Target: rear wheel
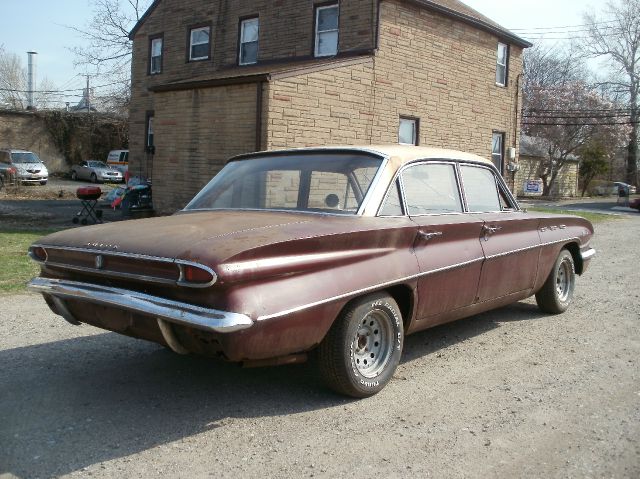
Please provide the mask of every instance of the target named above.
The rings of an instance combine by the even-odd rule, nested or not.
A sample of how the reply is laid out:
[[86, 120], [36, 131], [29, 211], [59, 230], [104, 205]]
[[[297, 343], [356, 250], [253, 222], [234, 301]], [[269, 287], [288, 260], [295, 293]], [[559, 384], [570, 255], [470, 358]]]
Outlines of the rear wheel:
[[575, 285], [575, 269], [573, 257], [568, 250], [563, 249], [560, 253], [555, 263], [553, 268], [543, 286], [536, 294], [536, 300], [539, 307], [542, 311], [553, 314], [557, 314], [566, 311], [572, 301]]
[[399, 362], [403, 346], [404, 334], [401, 314], [395, 300], [386, 294], [376, 293], [361, 298], [351, 303], [340, 315], [319, 347], [317, 353], [319, 371], [322, 379], [328, 387], [339, 393], [360, 398], [367, 397], [377, 393], [390, 381]]
[[98, 182], [97, 177], [95, 173], [91, 173], [90, 180], [92, 183], [96, 183]]
[[76, 181], [77, 179], [77, 175], [76, 171], [72, 171], [71, 175], [71, 179], [72, 181]]

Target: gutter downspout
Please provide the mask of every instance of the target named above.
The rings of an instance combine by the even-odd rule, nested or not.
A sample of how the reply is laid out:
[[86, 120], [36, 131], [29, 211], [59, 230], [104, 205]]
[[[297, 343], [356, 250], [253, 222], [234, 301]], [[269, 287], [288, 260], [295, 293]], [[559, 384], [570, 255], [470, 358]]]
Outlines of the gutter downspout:
[[256, 83], [256, 110], [255, 141], [255, 151], [262, 151], [262, 124], [263, 92], [264, 81], [260, 81]]

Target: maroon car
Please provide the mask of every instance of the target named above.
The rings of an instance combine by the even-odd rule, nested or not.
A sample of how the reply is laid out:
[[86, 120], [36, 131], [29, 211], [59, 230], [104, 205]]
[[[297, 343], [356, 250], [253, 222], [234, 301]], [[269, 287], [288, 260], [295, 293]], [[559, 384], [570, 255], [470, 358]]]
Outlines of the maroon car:
[[51, 309], [73, 324], [85, 323], [167, 346], [178, 353], [195, 353], [243, 363], [248, 366], [300, 362], [312, 355], [327, 386], [347, 395], [365, 397], [380, 391], [392, 376], [401, 357], [404, 335], [519, 301], [535, 294], [539, 307], [547, 313], [562, 313], [572, 301], [576, 274], [583, 274], [595, 252], [589, 245], [593, 232], [592, 224], [579, 217], [522, 212], [494, 166], [482, 157], [454, 151], [407, 146], [305, 148], [235, 156], [181, 212], [172, 216], [93, 226], [51, 234], [30, 247], [30, 256], [41, 264], [41, 276], [30, 281], [30, 290], [42, 293]]

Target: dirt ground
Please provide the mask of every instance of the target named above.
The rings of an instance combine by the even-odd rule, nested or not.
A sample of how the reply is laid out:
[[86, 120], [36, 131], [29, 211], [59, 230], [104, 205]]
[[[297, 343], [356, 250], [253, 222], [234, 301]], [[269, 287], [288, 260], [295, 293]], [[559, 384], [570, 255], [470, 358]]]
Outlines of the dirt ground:
[[304, 365], [249, 370], [196, 357], [180, 357], [158, 346], [85, 326], [75, 327], [49, 312], [40, 296], [0, 296], [0, 477], [234, 477], [303, 477], [634, 478], [640, 477], [640, 275], [639, 260], [640, 216], [597, 224], [594, 245], [598, 251], [590, 270], [578, 280], [574, 303], [568, 312], [554, 317], [540, 313], [532, 300], [409, 336], [395, 378], [380, 394], [365, 400], [345, 399], [323, 389]]

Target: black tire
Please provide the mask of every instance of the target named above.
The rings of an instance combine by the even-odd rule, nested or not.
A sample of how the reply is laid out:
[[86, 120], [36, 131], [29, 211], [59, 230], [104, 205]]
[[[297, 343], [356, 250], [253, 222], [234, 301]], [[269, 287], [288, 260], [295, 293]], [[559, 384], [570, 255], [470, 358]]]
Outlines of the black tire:
[[40, 181], [40, 185], [45, 186], [47, 183], [47, 181]]
[[90, 181], [93, 183], [97, 183], [98, 182], [97, 177], [95, 173], [91, 173], [90, 177]]
[[0, 177], [0, 192], [4, 187], [4, 181], [1, 175]]
[[330, 388], [338, 393], [358, 398], [369, 397], [379, 392], [391, 379], [400, 360], [404, 338], [404, 333], [401, 313], [394, 299], [383, 293], [375, 293], [355, 300], [347, 306], [336, 320], [317, 350], [318, 369], [322, 380]]
[[575, 285], [575, 269], [573, 257], [568, 250], [563, 249], [560, 253], [554, 264], [553, 268], [541, 289], [535, 295], [538, 306], [544, 312], [554, 314], [558, 314], [566, 311], [572, 301]]
[[77, 175], [76, 171], [72, 171], [71, 174], [71, 180], [73, 181], [77, 181]]

